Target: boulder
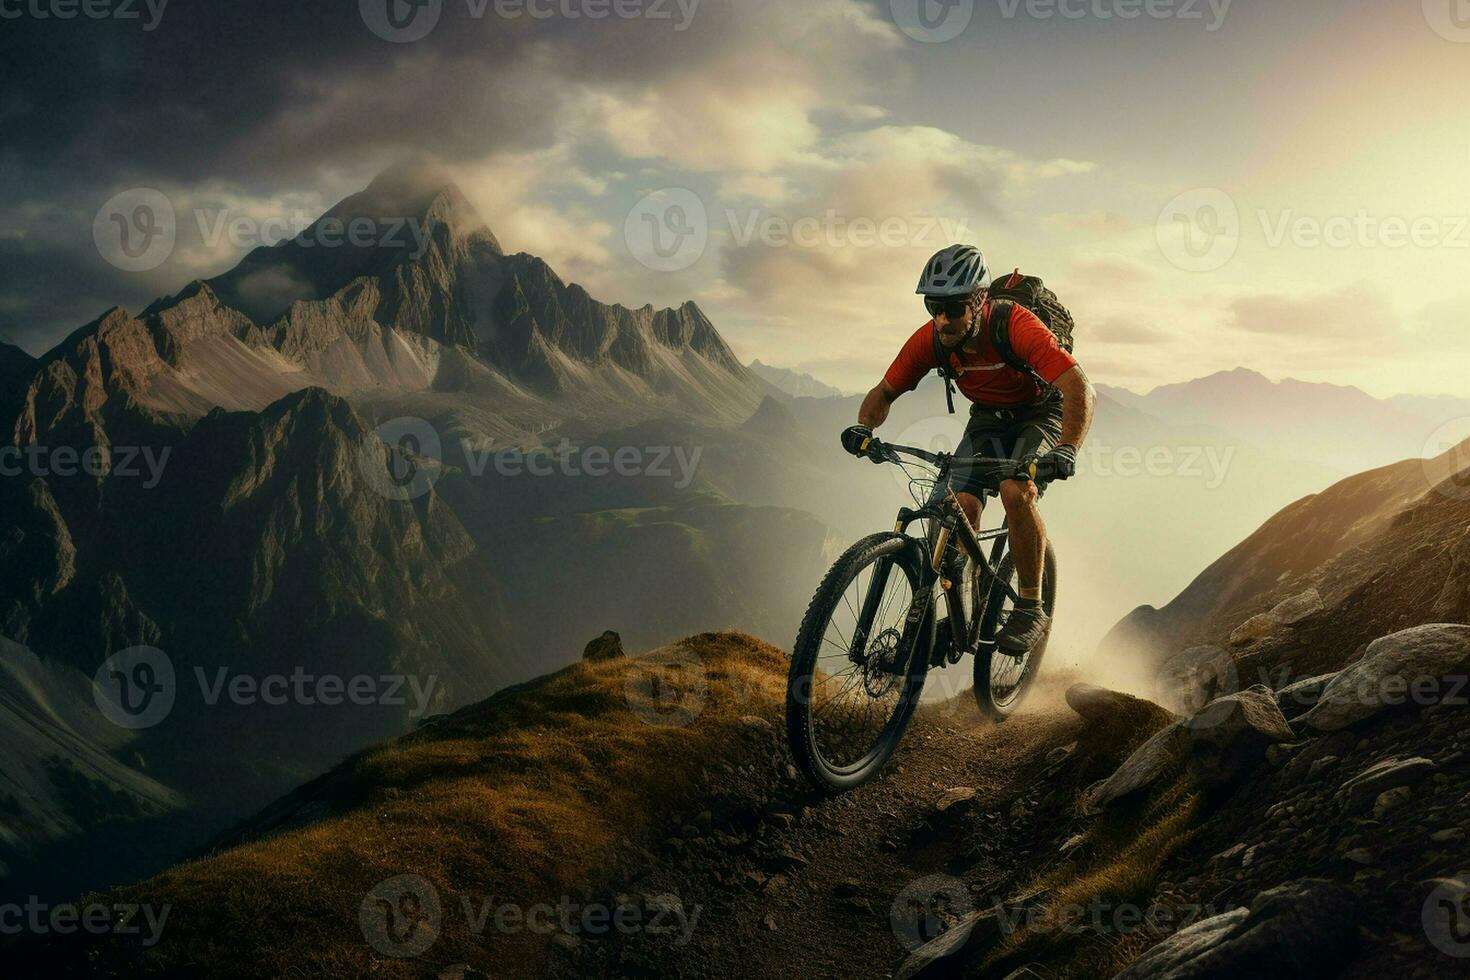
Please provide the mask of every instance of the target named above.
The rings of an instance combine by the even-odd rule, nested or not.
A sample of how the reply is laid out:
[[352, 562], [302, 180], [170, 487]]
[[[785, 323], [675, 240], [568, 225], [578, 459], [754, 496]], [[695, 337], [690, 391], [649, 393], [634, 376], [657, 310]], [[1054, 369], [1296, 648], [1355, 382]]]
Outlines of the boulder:
[[1437, 767], [1433, 761], [1424, 757], [1402, 758], [1395, 757], [1379, 761], [1343, 783], [1337, 791], [1337, 798], [1348, 811], [1356, 812], [1363, 809], [1382, 794], [1397, 788], [1413, 785], [1435, 771]]
[[1280, 625], [1277, 620], [1268, 613], [1263, 613], [1252, 617], [1236, 628], [1229, 637], [1230, 645], [1237, 647], [1243, 647], [1270, 636], [1276, 632]]
[[953, 926], [935, 938], [912, 952], [894, 975], [894, 980], [914, 980], [918, 978], [950, 975], [954, 966], [954, 958], [969, 948], [996, 941], [1002, 933], [1002, 921], [998, 910], [969, 913]]
[[1241, 908], [1198, 922], [1148, 950], [1114, 980], [1237, 980], [1244, 977], [1279, 977], [1312, 978], [1335, 976], [1353, 954], [1358, 935], [1351, 893], [1343, 885], [1320, 879], [1305, 879], [1264, 891], [1255, 898], [1249, 909]]
[[1188, 756], [1189, 742], [1183, 721], [1168, 725], [1145, 742], [1128, 757], [1111, 776], [1090, 787], [1084, 798], [1084, 808], [1091, 811], [1097, 810], [1154, 782], [1166, 772], [1183, 763]]
[[1095, 722], [1104, 722], [1116, 717], [1137, 699], [1129, 695], [1088, 683], [1077, 683], [1068, 688], [1065, 697], [1068, 705], [1085, 720]]
[[1314, 587], [1278, 603], [1268, 614], [1280, 625], [1293, 625], [1324, 611], [1325, 607], [1318, 590]]
[[603, 661], [621, 658], [625, 655], [621, 642], [620, 636], [616, 631], [608, 630], [598, 637], [589, 642], [584, 649], [583, 659], [590, 661]]
[[1270, 745], [1292, 741], [1295, 737], [1270, 690], [1260, 685], [1213, 701], [1185, 723], [1189, 744], [1189, 770], [1206, 788], [1232, 785], [1263, 760]]
[[1316, 705], [1330, 682], [1337, 676], [1337, 672], [1297, 680], [1276, 692], [1277, 705], [1288, 720], [1295, 719]]
[[1296, 723], [1320, 731], [1335, 731], [1377, 715], [1386, 709], [1411, 703], [1421, 707], [1455, 691], [1457, 682], [1452, 679], [1462, 675], [1470, 664], [1470, 626], [1459, 624], [1429, 624], [1408, 629], [1374, 640], [1359, 660], [1332, 677], [1314, 707]]

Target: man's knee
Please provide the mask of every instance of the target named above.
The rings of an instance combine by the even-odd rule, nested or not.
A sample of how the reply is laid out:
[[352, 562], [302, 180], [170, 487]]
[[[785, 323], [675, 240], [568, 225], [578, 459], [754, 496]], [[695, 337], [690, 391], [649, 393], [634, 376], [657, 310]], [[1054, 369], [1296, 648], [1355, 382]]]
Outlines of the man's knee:
[[1035, 484], [1029, 481], [1006, 480], [1000, 484], [1000, 495], [1002, 503], [1009, 514], [1028, 510], [1037, 498], [1037, 494]]

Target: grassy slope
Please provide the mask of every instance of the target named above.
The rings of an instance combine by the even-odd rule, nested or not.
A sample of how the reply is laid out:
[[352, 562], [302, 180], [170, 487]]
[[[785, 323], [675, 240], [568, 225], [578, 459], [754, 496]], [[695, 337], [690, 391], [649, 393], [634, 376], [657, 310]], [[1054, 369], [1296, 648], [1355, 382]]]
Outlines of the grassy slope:
[[[123, 973], [212, 975], [218, 977], [273, 975], [416, 976], [464, 961], [497, 977], [538, 976], [547, 938], [528, 934], [473, 936], [460, 900], [535, 903], [578, 894], [580, 884], [596, 880], [623, 836], [638, 841], [658, 814], [678, 805], [690, 778], [713, 758], [728, 758], [742, 715], [777, 716], [784, 691], [786, 659], [778, 649], [739, 633], [697, 635], [679, 645], [702, 663], [709, 687], [690, 725], [649, 724], [633, 706], [647, 703], [629, 674], [640, 661], [585, 662], [497, 696], [429, 728], [356, 757], [335, 774], [331, 816], [304, 828], [182, 865], [112, 898], [173, 906], [164, 941], [143, 960], [123, 966], [117, 948], [102, 952]], [[444, 928], [432, 948], [420, 959], [396, 960], [378, 955], [366, 941], [357, 917], [365, 897], [377, 883], [403, 873], [429, 879], [442, 899]], [[664, 677], [676, 684], [680, 674], [673, 668]]]

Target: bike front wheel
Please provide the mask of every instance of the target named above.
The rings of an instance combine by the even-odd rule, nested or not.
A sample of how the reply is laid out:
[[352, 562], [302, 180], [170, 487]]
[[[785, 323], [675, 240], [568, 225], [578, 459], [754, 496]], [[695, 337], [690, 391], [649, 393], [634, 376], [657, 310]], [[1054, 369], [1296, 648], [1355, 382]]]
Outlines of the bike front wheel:
[[926, 604], [917, 622], [908, 622], [922, 577], [912, 540], [898, 534], [877, 534], [855, 544], [831, 567], [807, 609], [794, 646], [787, 693], [787, 732], [797, 766], [812, 786], [832, 793], [852, 789], [874, 777], [894, 753], [922, 695], [933, 628], [932, 603]]

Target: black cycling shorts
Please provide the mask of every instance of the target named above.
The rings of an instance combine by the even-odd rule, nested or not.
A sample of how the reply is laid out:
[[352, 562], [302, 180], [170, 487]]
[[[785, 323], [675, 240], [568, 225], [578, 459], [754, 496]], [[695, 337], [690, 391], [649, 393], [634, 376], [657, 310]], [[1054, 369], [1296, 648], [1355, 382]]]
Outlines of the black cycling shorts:
[[980, 496], [986, 485], [987, 475], [993, 482], [994, 470], [966, 467], [962, 461], [973, 456], [1019, 460], [1032, 453], [1044, 455], [1059, 443], [1061, 433], [1062, 403], [1058, 397], [1040, 404], [1003, 409], [976, 404], [972, 406], [971, 417], [956, 455], [953, 484], [955, 491]]

